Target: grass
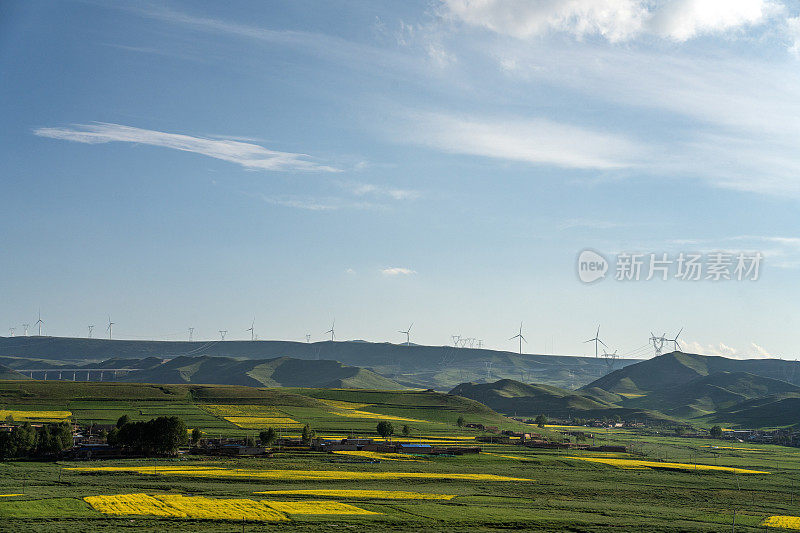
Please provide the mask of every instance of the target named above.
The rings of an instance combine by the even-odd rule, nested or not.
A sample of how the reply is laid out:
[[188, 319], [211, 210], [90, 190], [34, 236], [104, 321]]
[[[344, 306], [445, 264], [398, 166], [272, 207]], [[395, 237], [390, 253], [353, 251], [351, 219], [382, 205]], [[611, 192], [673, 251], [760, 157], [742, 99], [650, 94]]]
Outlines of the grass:
[[[800, 517], [800, 449], [664, 436], [622, 428], [610, 430], [580, 428], [594, 434], [594, 444], [623, 444], [633, 448], [634, 454], [550, 450], [480, 443], [486, 453], [411, 461], [395, 461], [376, 456], [378, 463], [342, 462], [348, 455], [276, 449], [272, 458], [192, 458], [148, 460], [127, 459], [98, 462], [0, 462], [0, 529], [12, 531], [151, 531], [206, 532], [239, 530], [248, 513], [263, 508], [287, 517], [283, 520], [262, 519], [252, 514], [245, 530], [315, 531], [332, 528], [359, 531], [425, 530], [433, 531], [513, 529], [580, 532], [673, 531], [705, 532], [731, 530], [734, 509], [738, 531], [762, 531], [773, 524], [790, 524], [785, 517]], [[36, 382], [24, 385], [2, 382], [0, 388], [4, 408], [23, 410], [69, 410], [87, 419], [115, 421], [122, 413], [141, 420], [148, 413], [184, 412], [194, 426], [213, 436], [255, 434], [235, 426], [221, 416], [282, 416], [312, 426], [321, 435], [375, 435], [375, 421], [331, 415], [333, 409], [389, 414], [423, 421], [411, 423], [412, 437], [394, 439], [468, 445], [478, 432], [455, 427], [456, 417], [509, 429], [537, 429], [505, 419], [474, 402], [435, 393], [302, 389], [284, 390], [194, 386], [141, 386], [140, 391], [127, 384], [103, 384], [92, 399], [94, 384], [68, 384], [71, 392], [56, 387], [50, 393]], [[142, 494], [181, 511], [186, 515], [108, 514], [95, 509], [92, 498]], [[306, 514], [299, 510], [347, 509], [345, 505], [375, 514]], [[234, 406], [238, 411], [212, 414], [207, 406]], [[742, 476], [742, 470], [769, 472]], [[297, 434], [297, 429], [283, 428], [283, 434]], [[545, 428], [550, 434], [570, 428]]]

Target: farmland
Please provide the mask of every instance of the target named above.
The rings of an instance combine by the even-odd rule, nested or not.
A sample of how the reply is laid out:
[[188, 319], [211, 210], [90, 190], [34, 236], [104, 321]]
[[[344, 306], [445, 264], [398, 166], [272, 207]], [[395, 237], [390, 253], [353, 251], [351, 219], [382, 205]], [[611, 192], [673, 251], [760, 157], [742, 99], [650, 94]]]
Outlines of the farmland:
[[[737, 531], [760, 531], [793, 525], [800, 514], [800, 491], [795, 480], [800, 469], [800, 449], [749, 444], [645, 435], [633, 429], [618, 428], [596, 432], [598, 444], [626, 444], [635, 453], [614, 453], [526, 448], [522, 446], [480, 443], [485, 453], [460, 456], [410, 456], [398, 461], [394, 454], [341, 454], [277, 448], [269, 458], [227, 458], [184, 455], [178, 458], [40, 462], [20, 461], [0, 463], [0, 519], [8, 530], [49, 531], [77, 530], [96, 531], [221, 531], [314, 530], [339, 526], [358, 531], [414, 529], [439, 530], [526, 528], [543, 531], [717, 531], [730, 529], [735, 509]], [[460, 445], [471, 444], [480, 432], [456, 426], [457, 416], [506, 429], [531, 428], [502, 417], [475, 402], [436, 393], [315, 389], [254, 389], [241, 387], [157, 386], [121, 384], [21, 383], [1, 382], [2, 409], [24, 411], [69, 411], [85, 420], [110, 423], [123, 414], [142, 420], [160, 413], [187, 417], [187, 424], [210, 434], [239, 435], [254, 433], [226, 419], [234, 417], [288, 418], [294, 423], [310, 424], [320, 434], [340, 437], [352, 434], [375, 437], [375, 418], [339, 417], [341, 410], [410, 419], [411, 436], [394, 439]], [[567, 428], [532, 428], [549, 436]], [[284, 427], [284, 434], [297, 434], [297, 428]]]

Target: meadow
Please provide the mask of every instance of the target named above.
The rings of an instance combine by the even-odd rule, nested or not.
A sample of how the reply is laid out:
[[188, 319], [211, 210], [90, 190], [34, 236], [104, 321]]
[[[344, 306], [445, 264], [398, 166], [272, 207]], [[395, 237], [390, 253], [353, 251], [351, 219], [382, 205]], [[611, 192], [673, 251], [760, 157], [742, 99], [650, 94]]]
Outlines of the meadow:
[[[796, 481], [800, 466], [800, 450], [775, 446], [648, 435], [637, 430], [615, 429], [595, 433], [596, 444], [631, 444], [635, 453], [607, 453], [567, 450], [531, 449], [519, 446], [481, 443], [485, 454], [398, 459], [392, 454], [367, 456], [278, 449], [271, 458], [220, 458], [183, 455], [179, 458], [41, 462], [21, 461], [0, 463], [0, 521], [4, 530], [15, 531], [311, 531], [339, 527], [348, 531], [407, 530], [522, 529], [544, 531], [729, 531], [736, 512], [736, 531], [778, 531], [800, 525], [800, 491]], [[309, 423], [322, 434], [348, 435], [351, 423], [356, 434], [374, 434], [375, 419], [342, 417], [330, 409], [390, 415], [422, 421], [408, 423], [412, 437], [394, 436], [394, 440], [430, 440], [443, 443], [472, 444], [479, 432], [455, 426], [458, 415], [510, 429], [524, 427], [553, 434], [560, 428], [541, 430], [506, 419], [466, 400], [430, 393], [312, 390], [250, 391], [250, 397], [235, 402], [231, 390], [208, 391], [166, 387], [169, 392], [139, 390], [140, 398], [117, 397], [112, 410], [104, 400], [94, 412], [86, 399], [59, 399], [56, 393], [32, 395], [2, 404], [3, 409], [84, 411], [88, 418], [114, 420], [106, 411], [145, 418], [140, 412], [165, 412], [171, 406], [194, 414], [193, 424], [210, 433], [250, 434], [225, 417], [290, 418], [293, 422]], [[144, 392], [157, 398], [142, 399]]]

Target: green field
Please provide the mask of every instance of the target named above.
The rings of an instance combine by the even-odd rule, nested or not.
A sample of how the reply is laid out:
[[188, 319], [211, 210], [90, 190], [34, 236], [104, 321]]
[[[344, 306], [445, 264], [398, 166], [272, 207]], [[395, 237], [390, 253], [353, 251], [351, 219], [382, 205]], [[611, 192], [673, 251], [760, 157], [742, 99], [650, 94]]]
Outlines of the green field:
[[[449, 457], [411, 457], [412, 461], [383, 460], [379, 463], [357, 462], [360, 457], [295, 450], [279, 450], [270, 458], [223, 459], [184, 456], [180, 459], [0, 463], [0, 496], [0, 507], [0, 529], [11, 531], [244, 531], [342, 529], [347, 531], [402, 530], [524, 529], [546, 531], [729, 531], [736, 511], [736, 531], [764, 531], [763, 520], [772, 515], [800, 516], [800, 450], [774, 446], [649, 436], [634, 430], [615, 429], [596, 432], [596, 444], [632, 444], [635, 454], [540, 450], [508, 445], [482, 445], [484, 454]], [[156, 386], [121, 384], [21, 383], [0, 383], [3, 409], [68, 409], [84, 421], [110, 422], [123, 413], [142, 419], [159, 414], [178, 414], [210, 434], [243, 435], [249, 432], [209, 413], [208, 405], [237, 405], [247, 409], [275, 409], [326, 434], [374, 434], [376, 419], [349, 418], [332, 414], [331, 402], [351, 402], [353, 411], [421, 420], [411, 423], [413, 438], [435, 437], [465, 443], [478, 433], [455, 426], [456, 417], [506, 428], [527, 427], [502, 417], [475, 402], [437, 393], [304, 389], [256, 389], [239, 387]], [[206, 501], [278, 506], [283, 512], [281, 521], [262, 521], [247, 518], [205, 519], [133, 514], [104, 514], [82, 498], [131, 494], [143, 498], [206, 497]], [[309, 514], [292, 511], [299, 502], [342, 502], [368, 514]], [[396, 491], [453, 496], [449, 499], [389, 499], [370, 493], [297, 494], [300, 490], [353, 491]], [[629, 469], [580, 459], [644, 460], [657, 463], [655, 468]], [[707, 470], [703, 464], [769, 472], [761, 474]], [[545, 431], [552, 435], [566, 428], [550, 427]]]

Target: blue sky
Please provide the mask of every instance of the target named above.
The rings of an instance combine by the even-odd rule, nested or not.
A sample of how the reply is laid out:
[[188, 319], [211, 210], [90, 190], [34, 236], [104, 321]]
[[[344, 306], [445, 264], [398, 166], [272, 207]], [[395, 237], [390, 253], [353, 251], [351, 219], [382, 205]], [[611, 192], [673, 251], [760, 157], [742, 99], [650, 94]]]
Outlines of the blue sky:
[[[46, 334], [82, 336], [90, 323], [100, 336], [111, 314], [116, 337], [182, 339], [191, 325], [197, 338], [215, 338], [220, 328], [241, 339], [254, 316], [261, 339], [321, 339], [335, 316], [338, 338], [402, 342], [400, 331], [413, 322], [412, 341], [443, 345], [454, 334], [481, 339], [489, 347], [514, 350], [514, 331], [523, 320], [528, 353], [590, 354], [585, 343], [600, 322], [602, 339], [622, 353], [646, 357], [649, 332], [674, 334], [681, 326], [689, 350], [740, 357], [796, 357], [800, 264], [800, 151], [800, 7], [789, 0], [663, 0], [340, 2], [180, 2], [124, 3], [10, 0], [0, 5], [0, 178], [3, 191], [0, 330], [34, 323], [41, 307]], [[612, 258], [619, 252], [759, 251], [764, 257], [758, 281], [602, 281], [582, 285], [576, 274], [576, 256], [587, 247]]]

